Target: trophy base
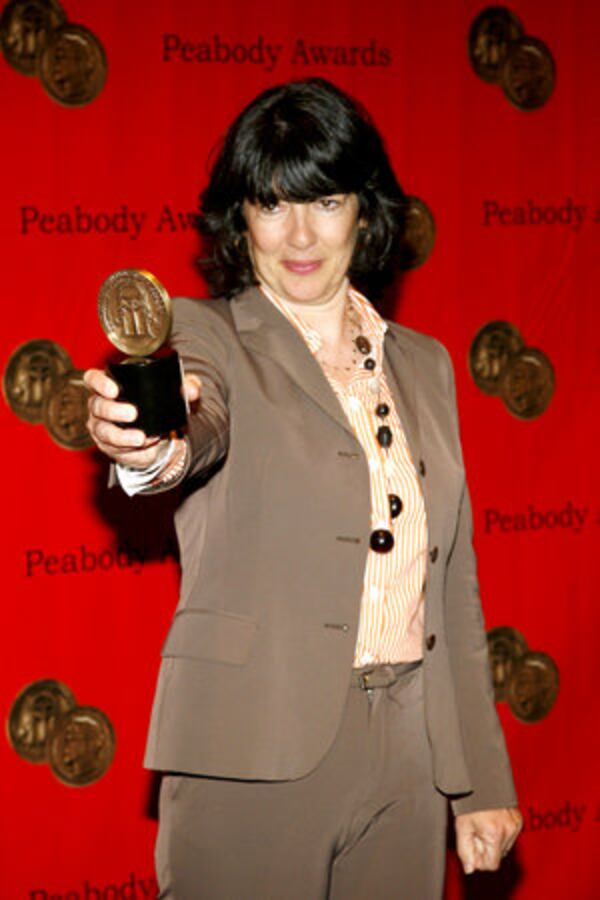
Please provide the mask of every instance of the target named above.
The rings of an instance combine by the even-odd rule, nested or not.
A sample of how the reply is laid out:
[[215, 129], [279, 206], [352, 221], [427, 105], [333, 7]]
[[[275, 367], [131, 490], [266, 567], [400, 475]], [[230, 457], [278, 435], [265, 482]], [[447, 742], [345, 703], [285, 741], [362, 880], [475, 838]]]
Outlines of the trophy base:
[[137, 419], [123, 426], [140, 428], [148, 437], [165, 436], [174, 431], [183, 431], [187, 421], [187, 405], [184, 398], [181, 367], [178, 354], [174, 351], [167, 351], [159, 356], [153, 357], [133, 357], [117, 362], [108, 363], [108, 368], [110, 375], [120, 387], [119, 399], [133, 404], [138, 411]]

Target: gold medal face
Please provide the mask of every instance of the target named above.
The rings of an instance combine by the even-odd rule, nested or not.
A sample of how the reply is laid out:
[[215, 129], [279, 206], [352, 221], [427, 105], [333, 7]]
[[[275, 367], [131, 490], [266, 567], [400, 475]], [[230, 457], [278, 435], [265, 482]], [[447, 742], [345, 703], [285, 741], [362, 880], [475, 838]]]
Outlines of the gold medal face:
[[556, 700], [559, 689], [559, 674], [557, 666], [550, 656], [542, 652], [528, 651], [516, 662], [507, 685], [507, 700], [512, 712], [519, 720], [529, 723], [538, 721], [547, 715]]
[[7, 724], [9, 741], [18, 755], [29, 762], [38, 764], [47, 762], [49, 742], [59, 722], [64, 715], [75, 707], [76, 703], [74, 695], [67, 686], [53, 679], [47, 679], [34, 682], [23, 689], [16, 698], [11, 708]]
[[471, 26], [468, 42], [468, 48], [471, 65], [478, 76], [488, 83], [499, 83], [503, 66], [508, 56], [510, 43], [523, 35], [523, 26], [517, 17], [507, 8], [499, 6], [493, 6], [485, 9], [478, 15]]
[[171, 326], [171, 301], [166, 289], [151, 273], [139, 270], [121, 270], [112, 274], [101, 286], [98, 298], [98, 312], [101, 325], [110, 342], [118, 349], [132, 356], [139, 357], [148, 356], [160, 348], [167, 340]]
[[74, 369], [61, 376], [55, 381], [51, 390], [46, 399], [44, 409], [44, 423], [52, 439], [63, 448], [75, 450], [84, 449], [93, 445], [91, 436], [87, 428], [88, 410], [87, 402], [89, 394], [83, 380], [83, 371]]
[[115, 735], [108, 717], [99, 709], [89, 706], [73, 708], [62, 717], [53, 733], [49, 747], [49, 765], [54, 775], [65, 784], [72, 786], [84, 786], [92, 783], [102, 777], [108, 769], [113, 759], [115, 750]]
[[541, 40], [524, 35], [510, 45], [508, 54], [501, 73], [501, 86], [508, 100], [517, 108], [525, 111], [539, 108], [547, 102], [553, 92], [555, 83], [555, 65], [553, 57], [548, 48]]
[[520, 333], [516, 327], [507, 321], [493, 321], [488, 323], [480, 329], [473, 340], [469, 352], [468, 364], [470, 373], [477, 387], [488, 395], [498, 395], [500, 388], [500, 381], [509, 360], [513, 355], [523, 347], [523, 340]]
[[65, 21], [65, 13], [58, 3], [53, 0], [13, 0], [4, 7], [0, 21], [0, 44], [5, 58], [10, 65], [22, 74], [29, 76], [37, 75], [40, 54], [53, 31]]
[[67, 23], [58, 28], [49, 35], [39, 58], [39, 75], [42, 85], [49, 96], [59, 104], [69, 107], [83, 106], [96, 98], [102, 89], [106, 80], [107, 66], [106, 57], [102, 45], [93, 33], [83, 26]]
[[502, 626], [490, 630], [487, 635], [489, 657], [495, 696], [497, 702], [506, 700], [506, 691], [508, 682], [515, 664], [525, 653], [528, 649], [526, 641], [522, 634], [512, 627]]
[[554, 371], [549, 359], [542, 351], [526, 346], [508, 360], [500, 381], [500, 393], [506, 407], [514, 416], [523, 419], [532, 419], [542, 414], [547, 408], [552, 398], [555, 387]]
[[42, 422], [45, 401], [58, 377], [72, 369], [72, 362], [67, 352], [55, 342], [44, 339], [36, 339], [19, 346], [10, 357], [3, 376], [3, 392], [8, 405], [17, 416], [28, 423], [35, 424]]
[[436, 233], [435, 222], [431, 211], [424, 201], [415, 196], [409, 196], [407, 200], [407, 206], [405, 210], [405, 224], [401, 247], [402, 268], [407, 269], [417, 268], [427, 260], [433, 249]]

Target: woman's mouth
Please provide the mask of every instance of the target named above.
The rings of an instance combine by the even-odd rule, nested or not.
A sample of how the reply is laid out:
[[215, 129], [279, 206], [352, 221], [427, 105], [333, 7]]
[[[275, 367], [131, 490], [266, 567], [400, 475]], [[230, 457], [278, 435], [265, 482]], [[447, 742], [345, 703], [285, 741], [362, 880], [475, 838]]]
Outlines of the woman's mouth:
[[281, 264], [289, 271], [295, 274], [302, 275], [306, 275], [311, 273], [318, 269], [321, 265], [321, 260], [305, 260], [307, 261], [289, 259], [291, 260], [284, 259]]

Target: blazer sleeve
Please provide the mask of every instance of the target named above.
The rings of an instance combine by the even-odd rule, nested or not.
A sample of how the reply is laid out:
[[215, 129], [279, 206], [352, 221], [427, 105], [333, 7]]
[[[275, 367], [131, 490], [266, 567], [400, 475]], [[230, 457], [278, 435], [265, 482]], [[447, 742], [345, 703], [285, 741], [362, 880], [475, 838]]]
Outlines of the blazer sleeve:
[[[475, 556], [472, 544], [472, 514], [468, 488], [465, 482], [459, 510], [457, 527], [447, 567], [446, 586], [446, 630], [453, 678], [456, 688], [460, 722], [468, 769], [473, 787], [472, 793], [450, 801], [455, 815], [472, 811], [517, 806], [517, 799], [504, 737], [495, 707], [484, 620], [480, 600]], [[453, 370], [447, 351], [443, 350], [447, 365], [448, 388], [457, 430], [458, 421]]]
[[231, 320], [227, 315], [227, 300], [207, 301], [179, 298], [174, 301], [174, 317], [170, 345], [179, 353], [185, 374], [193, 374], [199, 377], [201, 384], [200, 400], [188, 418], [188, 430], [186, 438], [188, 449], [186, 465], [181, 478], [198, 475], [211, 468], [225, 456], [229, 445], [228, 364], [232, 348], [231, 344], [232, 332]]

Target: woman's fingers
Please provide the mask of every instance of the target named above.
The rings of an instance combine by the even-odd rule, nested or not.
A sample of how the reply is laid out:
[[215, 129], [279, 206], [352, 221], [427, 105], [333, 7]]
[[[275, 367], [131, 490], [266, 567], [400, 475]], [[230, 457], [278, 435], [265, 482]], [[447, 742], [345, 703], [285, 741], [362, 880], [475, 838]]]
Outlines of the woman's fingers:
[[119, 450], [132, 449], [142, 449], [146, 441], [146, 436], [141, 430], [137, 429], [122, 428], [108, 421], [102, 420], [91, 416], [88, 422], [88, 428], [93, 437], [99, 442], [111, 448]]
[[102, 371], [97, 369], [89, 369], [84, 374], [83, 379], [85, 384], [92, 392], [108, 399], [117, 399], [119, 392], [119, 388], [117, 384]]
[[184, 387], [187, 399], [189, 403], [194, 403], [200, 398], [201, 388], [201, 381], [198, 376], [191, 374], [184, 376]]
[[96, 418], [113, 422], [133, 422], [137, 416], [137, 410], [133, 404], [104, 399], [102, 396], [96, 395], [89, 398], [88, 405], [90, 413]]

